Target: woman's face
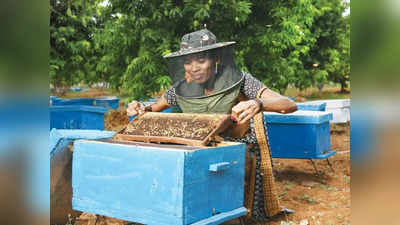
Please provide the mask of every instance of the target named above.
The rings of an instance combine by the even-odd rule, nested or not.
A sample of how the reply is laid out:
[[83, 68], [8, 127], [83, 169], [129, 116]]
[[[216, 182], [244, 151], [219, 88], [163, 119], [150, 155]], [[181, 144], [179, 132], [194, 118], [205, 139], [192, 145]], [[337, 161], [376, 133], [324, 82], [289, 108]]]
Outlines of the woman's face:
[[190, 75], [190, 76], [194, 82], [199, 83], [203, 83], [207, 81], [213, 74], [213, 60], [212, 60], [203, 53], [200, 53], [196, 54], [185, 55], [184, 65], [185, 73]]

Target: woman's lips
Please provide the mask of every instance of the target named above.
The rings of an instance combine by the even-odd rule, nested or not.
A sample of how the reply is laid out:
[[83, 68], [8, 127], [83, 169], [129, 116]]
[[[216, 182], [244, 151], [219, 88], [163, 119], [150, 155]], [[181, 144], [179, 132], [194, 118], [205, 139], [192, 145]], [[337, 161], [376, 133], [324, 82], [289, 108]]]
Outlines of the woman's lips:
[[196, 75], [191, 75], [193, 79], [198, 80], [202, 78], [204, 76], [201, 74], [194, 74]]

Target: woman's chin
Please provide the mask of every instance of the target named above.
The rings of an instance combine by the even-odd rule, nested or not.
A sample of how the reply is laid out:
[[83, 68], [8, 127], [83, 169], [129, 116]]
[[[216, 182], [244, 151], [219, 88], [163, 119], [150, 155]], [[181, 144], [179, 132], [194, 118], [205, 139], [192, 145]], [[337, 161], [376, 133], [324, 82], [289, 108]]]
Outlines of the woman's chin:
[[197, 84], [203, 84], [207, 81], [201, 80], [195, 80], [193, 81]]
[[199, 84], [203, 84], [208, 80], [204, 79], [200, 79], [198, 80], [192, 80], [196, 83]]

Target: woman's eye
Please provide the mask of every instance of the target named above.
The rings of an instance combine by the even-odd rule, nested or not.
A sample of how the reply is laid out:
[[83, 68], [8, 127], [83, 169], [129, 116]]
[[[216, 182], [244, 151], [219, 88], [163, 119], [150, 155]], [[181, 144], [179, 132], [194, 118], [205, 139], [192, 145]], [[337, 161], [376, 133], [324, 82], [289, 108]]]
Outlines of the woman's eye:
[[200, 63], [204, 63], [205, 61], [205, 59], [203, 58], [201, 58], [198, 60]]

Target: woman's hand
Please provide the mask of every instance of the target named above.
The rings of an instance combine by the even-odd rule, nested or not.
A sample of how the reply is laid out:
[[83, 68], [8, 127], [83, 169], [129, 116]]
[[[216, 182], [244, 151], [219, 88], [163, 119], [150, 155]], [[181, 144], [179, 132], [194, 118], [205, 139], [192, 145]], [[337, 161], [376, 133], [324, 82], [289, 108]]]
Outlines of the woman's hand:
[[247, 100], [249, 101], [244, 101], [240, 102], [232, 108], [231, 118], [236, 121], [239, 123], [237, 124], [242, 124], [246, 122], [255, 115], [262, 110], [261, 108], [262, 106], [258, 101], [254, 100]]
[[143, 113], [145, 111], [145, 107], [143, 103], [136, 101], [132, 101], [132, 102], [128, 104], [127, 113], [128, 116], [133, 116]]

